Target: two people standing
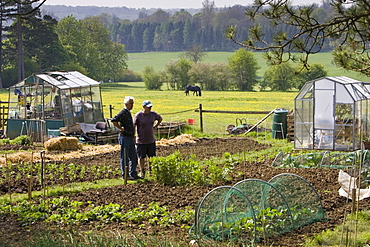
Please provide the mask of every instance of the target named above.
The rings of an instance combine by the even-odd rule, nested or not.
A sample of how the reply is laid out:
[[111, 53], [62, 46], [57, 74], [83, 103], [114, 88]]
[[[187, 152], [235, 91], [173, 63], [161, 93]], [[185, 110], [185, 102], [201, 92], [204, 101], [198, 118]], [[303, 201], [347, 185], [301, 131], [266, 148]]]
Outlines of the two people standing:
[[[125, 107], [111, 120], [113, 124], [120, 132], [118, 139], [119, 143], [121, 146], [120, 161], [122, 176], [123, 178], [125, 171], [125, 164], [129, 164], [129, 179], [141, 179], [136, 170], [138, 162], [139, 161], [142, 176], [145, 176], [146, 170], [145, 165], [146, 157], [150, 158], [156, 155], [156, 149], [154, 131], [162, 121], [162, 117], [158, 113], [151, 111], [152, 103], [148, 100], [144, 101], [142, 104], [143, 109], [132, 118], [131, 111], [133, 108], [134, 102], [134, 98], [128, 95], [124, 100]], [[136, 135], [136, 140], [137, 150], [135, 147], [135, 133]], [[148, 171], [150, 166], [148, 165]]]

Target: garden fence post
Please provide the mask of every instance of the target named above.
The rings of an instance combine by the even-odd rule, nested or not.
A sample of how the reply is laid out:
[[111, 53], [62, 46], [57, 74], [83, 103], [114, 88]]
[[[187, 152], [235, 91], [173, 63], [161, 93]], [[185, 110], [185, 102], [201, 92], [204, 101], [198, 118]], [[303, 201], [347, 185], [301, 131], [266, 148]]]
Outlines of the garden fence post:
[[114, 106], [110, 105], [109, 106], [110, 118], [112, 118], [113, 114], [112, 113], [113, 108], [114, 110]]
[[202, 109], [202, 104], [199, 104], [199, 108], [200, 120], [200, 131], [203, 132], [203, 124]]

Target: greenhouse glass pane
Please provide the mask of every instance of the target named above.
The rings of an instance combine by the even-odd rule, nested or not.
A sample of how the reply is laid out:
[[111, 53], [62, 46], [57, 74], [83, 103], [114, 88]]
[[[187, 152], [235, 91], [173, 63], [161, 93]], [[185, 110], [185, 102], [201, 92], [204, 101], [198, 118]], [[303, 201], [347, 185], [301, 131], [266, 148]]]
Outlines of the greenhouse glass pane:
[[312, 133], [313, 127], [312, 129], [312, 124], [296, 124], [295, 127], [295, 148], [303, 148], [312, 149], [313, 145]]
[[350, 92], [346, 89], [348, 88], [353, 89], [350, 87], [346, 87], [343, 85], [338, 83], [337, 85], [336, 83], [336, 103], [352, 103], [354, 102], [354, 98], [352, 97]]
[[315, 91], [322, 89], [334, 89], [334, 82], [325, 78], [321, 80], [316, 82], [315, 85]]
[[313, 95], [313, 83], [311, 82], [307, 82], [301, 89], [299, 93], [296, 98], [297, 99], [312, 99]]
[[334, 111], [333, 106], [334, 102], [333, 101], [334, 91], [332, 90], [315, 90], [315, 115], [314, 113], [315, 118], [314, 122], [316, 130], [317, 129], [334, 129]]

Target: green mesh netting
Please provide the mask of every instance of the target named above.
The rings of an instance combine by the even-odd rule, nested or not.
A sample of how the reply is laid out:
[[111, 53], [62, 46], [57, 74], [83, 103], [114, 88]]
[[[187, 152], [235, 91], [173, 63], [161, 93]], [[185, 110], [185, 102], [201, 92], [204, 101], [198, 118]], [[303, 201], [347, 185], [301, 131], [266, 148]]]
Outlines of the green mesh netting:
[[324, 218], [325, 215], [320, 198], [317, 192], [308, 181], [299, 176], [292, 174], [280, 174], [270, 179], [269, 184], [273, 185], [284, 197], [289, 207], [292, 217], [294, 228], [297, 228], [301, 226], [306, 225], [313, 222], [320, 221]]
[[199, 238], [208, 238], [218, 240], [232, 239], [234, 240], [242, 236], [244, 240], [252, 242], [254, 240], [255, 232], [255, 221], [253, 209], [249, 199], [243, 192], [236, 188], [229, 186], [223, 186], [214, 189], [208, 193], [199, 203], [195, 213], [195, 222], [191, 232]]
[[257, 231], [256, 230], [255, 240], [258, 241], [258, 240], [272, 235], [277, 235], [289, 231], [293, 228], [293, 223], [289, 206], [283, 195], [271, 184], [261, 180], [255, 179], [246, 179], [234, 185], [234, 186], [243, 192], [249, 197], [254, 209], [256, 221], [255, 224]]
[[244, 180], [236, 184], [232, 187], [228, 186], [219, 187], [207, 193], [198, 204], [195, 214], [195, 223], [191, 230], [192, 234], [199, 238], [208, 238], [216, 240], [235, 240], [252, 243], [257, 242], [261, 239], [280, 234], [313, 222], [322, 220], [324, 216], [324, 212], [318, 195], [315, 189], [305, 180], [296, 175], [290, 174], [282, 174], [273, 178], [268, 182], [257, 179], [250, 179]]

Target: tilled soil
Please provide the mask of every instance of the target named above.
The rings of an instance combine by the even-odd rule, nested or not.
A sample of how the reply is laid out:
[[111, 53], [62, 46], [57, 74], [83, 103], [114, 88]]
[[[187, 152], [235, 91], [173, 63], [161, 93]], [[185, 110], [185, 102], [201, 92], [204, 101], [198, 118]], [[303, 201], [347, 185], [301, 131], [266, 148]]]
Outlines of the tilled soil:
[[[271, 167], [272, 160], [265, 160], [261, 162], [242, 163], [237, 165], [236, 171], [241, 172], [241, 176], [236, 176], [233, 181], [215, 186], [201, 186], [171, 187], [160, 185], [150, 181], [143, 181], [133, 184], [121, 185], [113, 187], [84, 191], [70, 196], [71, 199], [85, 202], [90, 201], [96, 206], [114, 203], [124, 205], [127, 210], [152, 202], [158, 202], [161, 206], [166, 205], [170, 210], [183, 209], [188, 206], [195, 208], [200, 199], [217, 186], [226, 185], [232, 185], [244, 179], [252, 178], [267, 181], [277, 175], [284, 173], [289, 173], [297, 175], [308, 181], [317, 191], [321, 199], [326, 216], [326, 220], [308, 225], [279, 236], [265, 240], [261, 244], [268, 246], [297, 246], [304, 241], [304, 237], [311, 236], [326, 229], [331, 229], [342, 223], [345, 214], [349, 212], [351, 203], [346, 198], [339, 196], [338, 191], [340, 187], [337, 181], [339, 170], [326, 168], [298, 169], [284, 169]], [[158, 147], [157, 156], [166, 156], [178, 150], [184, 155], [195, 154], [198, 159], [204, 159], [214, 156], [221, 157], [226, 151], [232, 154], [244, 151], [250, 152], [265, 149], [267, 146], [246, 138], [218, 138], [214, 139], [201, 139], [194, 144], [188, 144], [164, 147]], [[42, 225], [25, 228], [20, 225], [14, 217], [0, 216], [0, 243], [10, 243], [14, 246], [18, 245], [36, 231], [43, 230]], [[173, 226], [159, 229], [155, 227], [141, 229], [136, 226], [130, 226], [129, 229], [118, 224], [108, 224], [98, 231], [114, 231], [135, 233], [139, 234], [176, 236], [183, 239], [189, 238], [188, 231], [177, 226]], [[78, 158], [70, 161], [76, 164], [96, 164], [111, 163], [119, 165], [119, 151]], [[369, 198], [359, 202], [359, 209], [370, 209]], [[80, 228], [86, 230], [89, 226], [84, 226]], [[261, 156], [259, 160], [264, 160]]]

